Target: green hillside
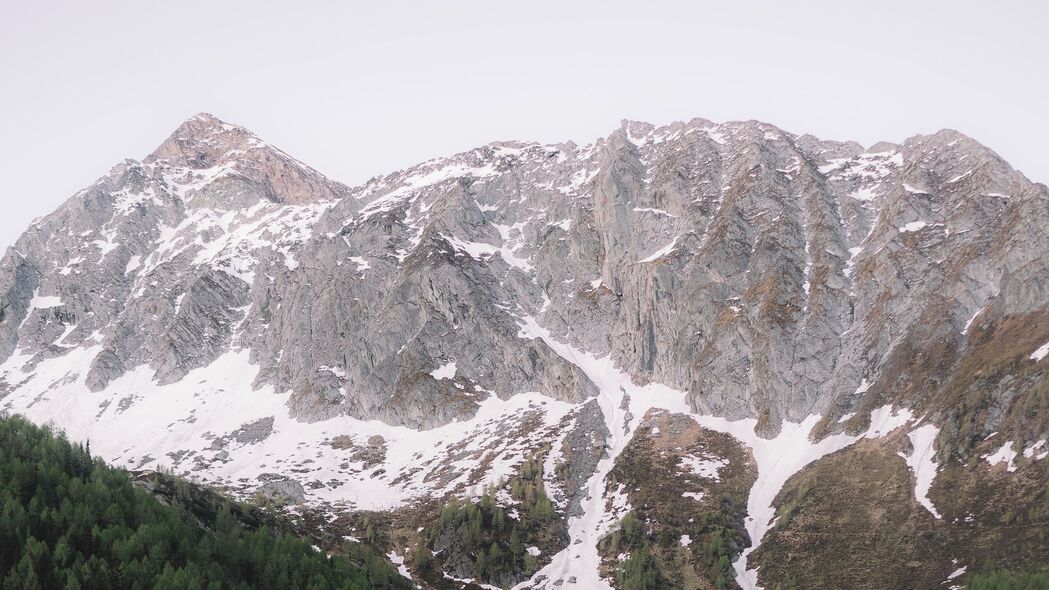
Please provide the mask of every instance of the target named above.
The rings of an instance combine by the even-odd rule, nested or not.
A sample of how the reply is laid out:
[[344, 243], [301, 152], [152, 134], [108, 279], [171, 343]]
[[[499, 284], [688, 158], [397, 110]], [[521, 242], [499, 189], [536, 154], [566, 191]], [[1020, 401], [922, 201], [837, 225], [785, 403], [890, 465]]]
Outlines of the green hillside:
[[233, 503], [221, 496], [178, 479], [167, 482], [172, 493], [165, 503], [133, 484], [127, 472], [110, 467], [91, 457], [88, 449], [17, 417], [0, 416], [0, 586], [3, 590], [78, 589], [204, 590], [240, 589], [393, 589], [414, 587], [384, 561], [372, 555], [330, 558], [290, 532], [278, 517], [260, 518], [261, 511]]

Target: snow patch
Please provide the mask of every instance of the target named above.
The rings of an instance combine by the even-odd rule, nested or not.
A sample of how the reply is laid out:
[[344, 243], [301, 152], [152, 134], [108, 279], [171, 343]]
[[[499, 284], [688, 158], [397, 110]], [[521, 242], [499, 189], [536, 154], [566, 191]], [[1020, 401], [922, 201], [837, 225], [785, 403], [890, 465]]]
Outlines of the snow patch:
[[403, 577], [414, 581], [408, 569], [404, 563], [404, 557], [392, 551], [386, 554], [390, 562], [397, 566], [399, 574]]
[[1038, 441], [1031, 446], [1024, 449], [1023, 456], [1028, 459], [1040, 460], [1049, 455], [1049, 449], [1040, 452], [1038, 451], [1046, 446], [1047, 440], [1043, 439]]
[[989, 464], [993, 466], [999, 463], [1007, 463], [1007, 472], [1014, 472], [1017, 468], [1014, 461], [1018, 453], [1013, 448], [1013, 441], [1007, 441], [994, 453], [983, 457]]
[[317, 372], [327, 372], [341, 379], [346, 379], [346, 374], [345, 370], [339, 367], [335, 367], [324, 365], [317, 367]]
[[[966, 335], [971, 327], [973, 323], [978, 317], [982, 313], [986, 310], [990, 303], [987, 303], [976, 311], [973, 314], [966, 323], [962, 331], [962, 335]], [[1049, 343], [1047, 343], [1046, 347], [1049, 347]], [[1049, 352], [1049, 348], [1047, 348], [1047, 352]]]
[[645, 258], [639, 261], [639, 263], [646, 263], [653, 262], [668, 255], [674, 251], [679, 236], [675, 236], [671, 242]]
[[934, 424], [925, 424], [908, 433], [913, 449], [910, 455], [900, 454], [905, 460], [915, 477], [915, 497], [919, 503], [938, 519], [942, 518], [927, 495], [937, 474], [938, 465], [935, 460], [935, 449], [934, 444], [939, 430]]
[[511, 249], [505, 246], [497, 246], [487, 243], [466, 241], [450, 235], [440, 234], [455, 250], [465, 253], [475, 260], [484, 261], [497, 254], [510, 266], [529, 273], [533, 268], [527, 260], [517, 257]]
[[1036, 361], [1036, 362], [1040, 361], [1048, 355], [1049, 355], [1049, 341], [1038, 348], [1029, 356], [1030, 360]]
[[656, 208], [650, 208], [634, 207], [633, 210], [635, 212], [648, 213], [652, 213], [657, 215], [668, 216], [666, 217], [676, 218], [676, 216], [664, 210]]
[[563, 219], [557, 222], [552, 222], [547, 224], [553, 227], [559, 227], [563, 232], [568, 232], [570, 228], [572, 223], [572, 219]]
[[125, 268], [124, 274], [128, 275], [132, 273], [138, 269], [141, 265], [141, 256], [137, 255], [134, 255], [130, 257]]
[[729, 463], [724, 460], [716, 458], [700, 458], [692, 456], [682, 456], [679, 465], [685, 468], [692, 473], [702, 478], [714, 481], [719, 481], [719, 469]]
[[99, 249], [99, 254], [98, 263], [102, 262], [107, 254], [117, 248], [120, 245], [112, 241], [112, 237], [109, 237], [108, 240], [98, 240], [91, 242], [91, 245], [96, 245]]
[[926, 227], [927, 223], [923, 221], [913, 221], [915, 222], [910, 222], [898, 228], [900, 233], [917, 232]]
[[872, 201], [876, 196], [873, 187], [865, 188], [859, 189], [853, 192], [850, 196], [855, 199], [860, 201], [867, 202]]
[[430, 373], [434, 378], [439, 380], [448, 379], [454, 379], [457, 371], [456, 363], [454, 361], [446, 364], [436, 369]]
[[63, 306], [64, 304], [60, 296], [41, 296], [34, 294], [29, 303], [30, 310], [35, 309], [46, 309]]
[[356, 264], [356, 269], [358, 272], [370, 269], [371, 267], [369, 263], [365, 258], [358, 256], [352, 256], [348, 258], [348, 259]]

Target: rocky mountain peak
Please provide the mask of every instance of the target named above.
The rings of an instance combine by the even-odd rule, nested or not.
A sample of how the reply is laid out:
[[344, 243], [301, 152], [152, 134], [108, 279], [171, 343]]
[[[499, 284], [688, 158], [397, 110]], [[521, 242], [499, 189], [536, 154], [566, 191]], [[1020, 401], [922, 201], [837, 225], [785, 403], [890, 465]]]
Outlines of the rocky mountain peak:
[[247, 129], [227, 123], [208, 113], [200, 113], [184, 121], [164, 142], [145, 159], [146, 163], [162, 161], [172, 166], [182, 166], [194, 169], [205, 169], [243, 158], [252, 150], [263, 149], [268, 146]]
[[[339, 199], [350, 190], [342, 184], [330, 180], [317, 171], [262, 140], [245, 128], [225, 122], [208, 113], [200, 113], [185, 121], [160, 146], [144, 159], [143, 163], [156, 169], [187, 196], [189, 204], [232, 207], [251, 206], [260, 200], [272, 202], [298, 205]], [[203, 195], [201, 190], [205, 184], [212, 185], [218, 178], [224, 181], [214, 188], [224, 188], [221, 195]]]

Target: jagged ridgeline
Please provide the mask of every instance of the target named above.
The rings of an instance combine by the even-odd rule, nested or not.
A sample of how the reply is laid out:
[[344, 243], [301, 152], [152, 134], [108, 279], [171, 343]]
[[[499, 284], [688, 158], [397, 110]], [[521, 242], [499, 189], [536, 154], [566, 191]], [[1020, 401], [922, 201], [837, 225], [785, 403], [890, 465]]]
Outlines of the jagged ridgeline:
[[[294, 534], [281, 518], [228, 499], [183, 480], [157, 473], [137, 487], [126, 471], [112, 468], [90, 455], [90, 449], [18, 418], [1, 415], [0, 420], [0, 586], [6, 590], [31, 589], [235, 589], [396, 589], [412, 587], [387, 561], [362, 553], [349, 557], [331, 557]], [[158, 490], [156, 496], [143, 488]]]
[[258, 496], [292, 503], [320, 529], [381, 553], [416, 584], [441, 589], [480, 584], [553, 590], [663, 588], [946, 588], [1044, 570], [1049, 541], [1049, 192], [973, 139], [949, 130], [869, 147], [796, 134], [756, 121], [716, 123], [700, 119], [662, 126], [631, 122], [586, 145], [503, 142], [432, 160], [350, 187], [331, 180], [244, 129], [203, 113], [190, 119], [146, 158], [124, 162], [28, 228], [0, 263], [0, 406], [40, 424], [52, 421], [116, 466], [188, 474], [246, 500]]

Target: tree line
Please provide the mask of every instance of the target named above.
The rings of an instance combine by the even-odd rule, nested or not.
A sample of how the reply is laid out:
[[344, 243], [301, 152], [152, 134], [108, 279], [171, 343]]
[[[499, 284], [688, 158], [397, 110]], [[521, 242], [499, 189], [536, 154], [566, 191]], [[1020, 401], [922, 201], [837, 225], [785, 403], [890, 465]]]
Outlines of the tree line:
[[[133, 485], [128, 473], [92, 457], [88, 446], [69, 442], [63, 434], [33, 425], [21, 418], [0, 415], [0, 588], [7, 590], [61, 589], [66, 590], [241, 590], [260, 589], [351, 590], [412, 588], [388, 563], [372, 558], [355, 563], [340, 556], [330, 557], [279, 525], [245, 526], [239, 517], [243, 508], [223, 497], [213, 508], [211, 521], [202, 523], [199, 511], [193, 512], [177, 498], [169, 505], [162, 504], [152, 494]], [[187, 490], [192, 484], [181, 482], [178, 489]]]

